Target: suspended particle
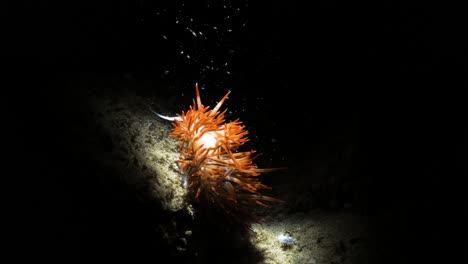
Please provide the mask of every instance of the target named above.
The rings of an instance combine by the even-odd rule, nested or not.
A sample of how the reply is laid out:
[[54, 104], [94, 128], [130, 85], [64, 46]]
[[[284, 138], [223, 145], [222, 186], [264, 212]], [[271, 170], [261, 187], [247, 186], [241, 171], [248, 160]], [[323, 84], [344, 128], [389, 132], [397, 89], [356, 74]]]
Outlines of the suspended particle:
[[192, 34], [193, 36], [197, 37], [197, 34], [191, 29], [187, 27], [187, 31], [188, 29]]

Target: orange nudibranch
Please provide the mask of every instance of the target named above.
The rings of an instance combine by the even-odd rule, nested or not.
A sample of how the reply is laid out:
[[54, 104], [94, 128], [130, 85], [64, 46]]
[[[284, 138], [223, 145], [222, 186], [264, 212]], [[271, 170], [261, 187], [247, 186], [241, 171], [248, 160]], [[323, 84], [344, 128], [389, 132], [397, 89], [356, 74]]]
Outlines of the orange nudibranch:
[[189, 192], [193, 194], [196, 201], [214, 203], [226, 213], [240, 222], [249, 226], [249, 222], [262, 220], [252, 214], [252, 209], [258, 205], [268, 207], [267, 202], [282, 202], [281, 200], [260, 194], [261, 189], [272, 189], [261, 183], [257, 177], [262, 173], [272, 171], [276, 168], [259, 168], [253, 163], [255, 151], [238, 151], [241, 146], [248, 141], [247, 136], [248, 132], [238, 119], [230, 122], [225, 121], [226, 110], [220, 112], [221, 106], [228, 97], [230, 91], [222, 98], [212, 110], [202, 104], [198, 87], [196, 83], [196, 100], [187, 112], [183, 112], [176, 117], [169, 119], [174, 121], [171, 136], [179, 141], [179, 151], [181, 156], [178, 161], [180, 170], [187, 179]]

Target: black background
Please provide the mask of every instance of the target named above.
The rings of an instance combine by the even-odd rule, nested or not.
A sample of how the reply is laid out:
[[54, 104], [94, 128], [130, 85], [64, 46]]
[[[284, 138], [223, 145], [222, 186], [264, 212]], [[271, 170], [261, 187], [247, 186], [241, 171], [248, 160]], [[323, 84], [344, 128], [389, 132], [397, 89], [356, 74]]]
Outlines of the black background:
[[[353, 141], [358, 145], [353, 157], [353, 175], [365, 175], [369, 180], [369, 210], [379, 217], [379, 212], [391, 212], [391, 217], [375, 221], [377, 237], [387, 245], [382, 262], [431, 261], [445, 262], [460, 253], [463, 243], [452, 238], [461, 234], [465, 212], [463, 180], [466, 121], [465, 115], [466, 61], [465, 18], [461, 7], [447, 3], [431, 4], [424, 1], [313, 1], [307, 5], [298, 1], [251, 2], [243, 17], [248, 19], [248, 26], [229, 44], [240, 54], [230, 57], [232, 74], [197, 75], [197, 64], [180, 62], [175, 55], [174, 43], [161, 41], [161, 35], [177, 31], [167, 20], [155, 18], [150, 12], [164, 8], [175, 11], [180, 3], [135, 1], [11, 1], [2, 4], [2, 61], [5, 75], [2, 93], [5, 120], [4, 126], [7, 163], [13, 169], [3, 177], [21, 181], [5, 188], [14, 192], [5, 200], [12, 205], [15, 225], [12, 243], [20, 249], [17, 256], [59, 260], [64, 256], [69, 264], [80, 259], [80, 254], [102, 256], [116, 248], [136, 252], [154, 249], [145, 243], [144, 231], [132, 231], [133, 221], [127, 214], [134, 214], [143, 220], [147, 211], [136, 203], [117, 204], [108, 192], [72, 180], [73, 168], [84, 159], [73, 152], [80, 136], [69, 132], [74, 120], [80, 120], [74, 108], [80, 103], [70, 96], [78, 92], [61, 84], [84, 77], [100, 79], [132, 73], [135, 79], [161, 79], [161, 71], [177, 68], [177, 74], [166, 82], [176, 88], [157, 88], [166, 94], [187, 86], [185, 102], [190, 102], [194, 82], [203, 81], [212, 87], [211, 100], [216, 100], [229, 89], [234, 90], [228, 106], [234, 107], [247, 97], [246, 112], [237, 114], [262, 137], [279, 139], [275, 148], [282, 151], [274, 159], [300, 156], [318, 144], [326, 143], [327, 124], [351, 124]], [[205, 6], [208, 1], [194, 1], [185, 8], [193, 16], [213, 21]], [[103, 233], [93, 234], [94, 221], [105, 221], [114, 217], [122, 217]], [[95, 202], [125, 208], [125, 215], [116, 215], [116, 210], [96, 213]], [[91, 237], [103, 247], [101, 252], [85, 251]], [[223, 50], [211, 49], [209, 43], [205, 45], [209, 56], [224, 58]], [[177, 43], [187, 42], [173, 33]], [[141, 262], [151, 254], [141, 253]], [[254, 99], [260, 96], [265, 97], [261, 103]]]

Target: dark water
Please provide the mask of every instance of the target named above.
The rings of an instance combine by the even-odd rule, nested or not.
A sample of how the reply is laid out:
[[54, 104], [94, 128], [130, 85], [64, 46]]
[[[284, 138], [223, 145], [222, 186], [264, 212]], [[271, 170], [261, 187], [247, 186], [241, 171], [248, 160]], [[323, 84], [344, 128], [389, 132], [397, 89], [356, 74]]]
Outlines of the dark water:
[[[460, 92], [466, 88], [466, 42], [462, 37], [464, 19], [459, 8], [424, 3], [319, 1], [305, 5], [297, 1], [158, 1], [29, 1], [11, 2], [2, 12], [6, 20], [1, 53], [7, 82], [2, 86], [9, 117], [6, 141], [12, 145], [11, 157], [15, 175], [21, 179], [34, 178], [17, 185], [21, 204], [13, 208], [26, 214], [19, 229], [27, 235], [19, 244], [33, 249], [35, 255], [59, 260], [63, 257], [71, 263], [89, 259], [142, 262], [152, 258], [151, 248], [161, 247], [160, 255], [165, 256], [164, 242], [153, 240], [145, 227], [147, 219], [157, 220], [159, 216], [150, 216], [149, 206], [135, 200], [118, 182], [106, 182], [91, 186], [69, 179], [94, 170], [73, 150], [81, 139], [70, 131], [73, 122], [80, 120], [78, 100], [74, 101], [72, 94], [84, 94], [88, 86], [67, 84], [87, 80], [105, 85], [121, 81], [150, 84], [133, 88], [141, 95], [180, 95], [181, 106], [174, 106], [174, 113], [191, 104], [195, 82], [200, 83], [203, 100], [212, 105], [228, 91], [232, 92], [226, 106], [250, 128], [253, 146], [265, 154], [259, 162], [266, 165], [293, 167], [297, 170], [308, 170], [302, 159], [307, 157], [329, 163], [331, 170], [345, 170], [342, 180], [356, 187], [338, 194], [338, 210], [355, 197], [364, 197], [357, 209], [373, 218], [383, 264], [410, 260], [441, 260], [458, 251], [459, 245], [446, 234], [457, 233], [464, 209], [458, 205], [462, 197], [458, 183], [462, 175], [458, 171], [464, 162], [460, 155], [466, 142], [466, 117], [462, 114], [466, 104]], [[344, 165], [339, 159], [351, 145], [353, 158]], [[112, 253], [125, 251], [124, 258], [118, 259]], [[330, 209], [327, 201], [313, 205]], [[84, 166], [76, 171], [77, 160]]]

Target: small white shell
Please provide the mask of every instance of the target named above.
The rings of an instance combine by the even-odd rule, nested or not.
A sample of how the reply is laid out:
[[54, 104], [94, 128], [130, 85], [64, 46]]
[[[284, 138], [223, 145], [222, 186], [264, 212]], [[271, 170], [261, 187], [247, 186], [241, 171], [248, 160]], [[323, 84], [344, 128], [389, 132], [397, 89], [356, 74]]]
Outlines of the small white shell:
[[278, 239], [281, 243], [286, 244], [291, 244], [295, 242], [295, 239], [290, 236], [286, 234], [282, 234], [278, 236]]

